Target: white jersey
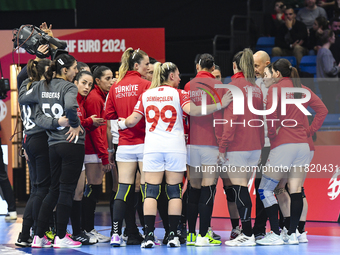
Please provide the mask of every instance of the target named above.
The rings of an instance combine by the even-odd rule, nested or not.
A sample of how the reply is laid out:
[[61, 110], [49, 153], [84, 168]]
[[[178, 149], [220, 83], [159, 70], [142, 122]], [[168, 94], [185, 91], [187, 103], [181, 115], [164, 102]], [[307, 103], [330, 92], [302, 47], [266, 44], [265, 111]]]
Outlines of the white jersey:
[[183, 124], [183, 111], [182, 109], [184, 105], [190, 102], [190, 97], [188, 93], [183, 90], [176, 89], [172, 87], [163, 85], [157, 88], [148, 90], [141, 95], [133, 111], [137, 112], [145, 116], [146, 128], [146, 133], [144, 147], [144, 153], [165, 152], [186, 153], [186, 149]]

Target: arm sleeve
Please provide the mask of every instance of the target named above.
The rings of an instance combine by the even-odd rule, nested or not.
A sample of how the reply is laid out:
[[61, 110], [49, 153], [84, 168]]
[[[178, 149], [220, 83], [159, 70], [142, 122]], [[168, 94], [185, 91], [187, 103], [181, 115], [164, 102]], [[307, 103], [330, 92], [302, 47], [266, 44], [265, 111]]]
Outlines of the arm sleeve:
[[105, 105], [105, 111], [104, 118], [108, 120], [113, 120], [118, 119], [118, 117], [114, 104], [114, 94], [112, 90], [114, 89], [113, 86], [112, 86], [106, 100]]
[[[268, 138], [272, 139], [276, 137], [277, 120], [272, 122], [268, 122]], [[266, 109], [271, 109], [273, 102], [273, 87], [275, 87], [276, 86], [271, 85], [268, 91], [266, 102], [267, 100]], [[276, 107], [275, 111], [267, 116], [267, 120], [273, 120], [277, 119], [278, 114], [277, 116], [278, 107]], [[276, 87], [278, 90], [278, 98], [281, 96], [279, 88]]]
[[189, 93], [183, 90], [178, 90], [180, 102], [181, 108], [185, 107], [183, 106], [186, 105], [188, 103], [190, 103], [190, 98]]
[[78, 127], [80, 124], [80, 120], [77, 113], [78, 104], [76, 99], [77, 97], [78, 90], [76, 86], [74, 84], [70, 83], [69, 83], [67, 87], [66, 92], [64, 95], [65, 109], [65, 114], [69, 121], [70, 126], [74, 128]]
[[311, 136], [313, 136], [316, 131], [319, 130], [323, 123], [328, 113], [328, 111], [326, 107], [320, 98], [314, 93], [309, 89], [307, 90], [309, 90], [311, 94], [311, 98], [308, 103], [309, 103], [309, 105], [316, 113], [313, 121], [311, 125], [308, 127], [307, 132], [308, 137]]
[[328, 76], [334, 77], [339, 73], [339, 69], [340, 67], [334, 65], [334, 61], [333, 56], [332, 56], [329, 54], [323, 54], [322, 58], [321, 58], [323, 70]]
[[86, 131], [90, 131], [95, 129], [96, 127], [93, 126], [93, 121], [91, 117], [89, 117], [83, 120], [81, 120], [81, 124], [85, 129]]
[[58, 119], [46, 116], [42, 111], [40, 107], [36, 106], [38, 107], [35, 107], [35, 123], [39, 126], [45, 129], [56, 129], [61, 126], [58, 123]]
[[27, 64], [20, 72], [17, 77], [17, 81], [18, 91], [20, 87], [24, 80], [26, 80], [28, 78], [27, 69]]
[[229, 122], [225, 125], [223, 125], [223, 131], [221, 139], [219, 145], [219, 152], [224, 153], [226, 152], [229, 146], [232, 142], [234, 139], [236, 125], [230, 125], [231, 122], [237, 122], [237, 119], [242, 115], [234, 115], [233, 112], [233, 102], [231, 102], [228, 107], [224, 109], [224, 119], [228, 121]]
[[[105, 147], [106, 143], [103, 139], [107, 139], [107, 136], [106, 131], [107, 125], [99, 127], [98, 127], [93, 130], [89, 133], [92, 143], [98, 157], [102, 160], [102, 164], [105, 165], [109, 164], [107, 148]], [[95, 100], [97, 99], [92, 97], [87, 99], [86, 103], [84, 106], [86, 113], [90, 116], [94, 115], [101, 116], [102, 107], [102, 103], [98, 100]]]
[[145, 115], [143, 103], [142, 98], [143, 94], [142, 93], [139, 97], [139, 98], [134, 108], [133, 112], [136, 112], [144, 116]]
[[39, 102], [39, 92], [38, 90], [39, 84], [38, 84], [27, 91], [27, 89], [25, 85], [23, 83], [23, 86], [20, 86], [19, 94], [18, 99], [19, 104], [24, 105], [31, 104], [35, 104]]

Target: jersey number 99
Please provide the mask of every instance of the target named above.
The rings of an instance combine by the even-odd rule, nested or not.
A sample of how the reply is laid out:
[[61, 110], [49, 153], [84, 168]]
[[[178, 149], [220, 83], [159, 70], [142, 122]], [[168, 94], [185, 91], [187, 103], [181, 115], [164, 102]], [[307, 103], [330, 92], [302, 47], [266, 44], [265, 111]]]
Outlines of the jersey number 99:
[[[164, 106], [161, 110], [161, 112], [157, 107], [153, 105], [149, 105], [146, 109], [146, 118], [147, 122], [152, 123], [151, 128], [150, 126], [149, 132], [153, 132], [158, 124], [159, 121], [159, 117], [165, 123], [169, 123], [168, 127], [167, 127], [166, 131], [171, 132], [177, 118], [177, 114], [176, 110], [173, 106], [169, 105]], [[171, 112], [171, 117], [166, 117], [166, 112]], [[152, 114], [153, 117], [150, 116], [150, 111], [151, 111], [155, 114]]]

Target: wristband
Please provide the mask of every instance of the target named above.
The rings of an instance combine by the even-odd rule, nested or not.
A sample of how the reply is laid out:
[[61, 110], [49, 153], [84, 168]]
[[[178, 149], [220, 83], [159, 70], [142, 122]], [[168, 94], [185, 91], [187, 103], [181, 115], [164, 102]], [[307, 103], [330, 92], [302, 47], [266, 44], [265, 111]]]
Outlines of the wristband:
[[108, 147], [107, 151], [110, 153], [113, 153], [114, 151], [114, 149], [109, 149]]
[[121, 130], [123, 130], [127, 128], [127, 126], [125, 124], [125, 120], [120, 120], [122, 121], [118, 121], [118, 125]]
[[220, 110], [222, 108], [220, 103], [218, 103], [216, 104], [217, 110]]

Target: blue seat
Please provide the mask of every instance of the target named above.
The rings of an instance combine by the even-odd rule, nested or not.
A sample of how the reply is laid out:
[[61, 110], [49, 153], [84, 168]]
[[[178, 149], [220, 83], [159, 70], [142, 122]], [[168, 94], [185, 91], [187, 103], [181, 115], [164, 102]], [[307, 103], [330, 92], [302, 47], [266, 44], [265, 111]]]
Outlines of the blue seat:
[[332, 125], [335, 126], [340, 126], [340, 114], [328, 114], [325, 119], [323, 123], [323, 126], [328, 126]]
[[229, 84], [231, 81], [231, 76], [226, 77], [223, 81], [223, 84]]
[[300, 70], [303, 72], [307, 72], [312, 74], [316, 74], [316, 56], [303, 56], [300, 63]]
[[272, 63], [281, 58], [289, 60], [293, 67], [296, 67], [297, 65], [297, 61], [295, 57], [293, 56], [274, 56], [276, 57], [272, 57], [271, 60]]
[[262, 50], [266, 52], [270, 55], [271, 55], [272, 49], [275, 45], [275, 37], [261, 37], [257, 39], [256, 50]]

